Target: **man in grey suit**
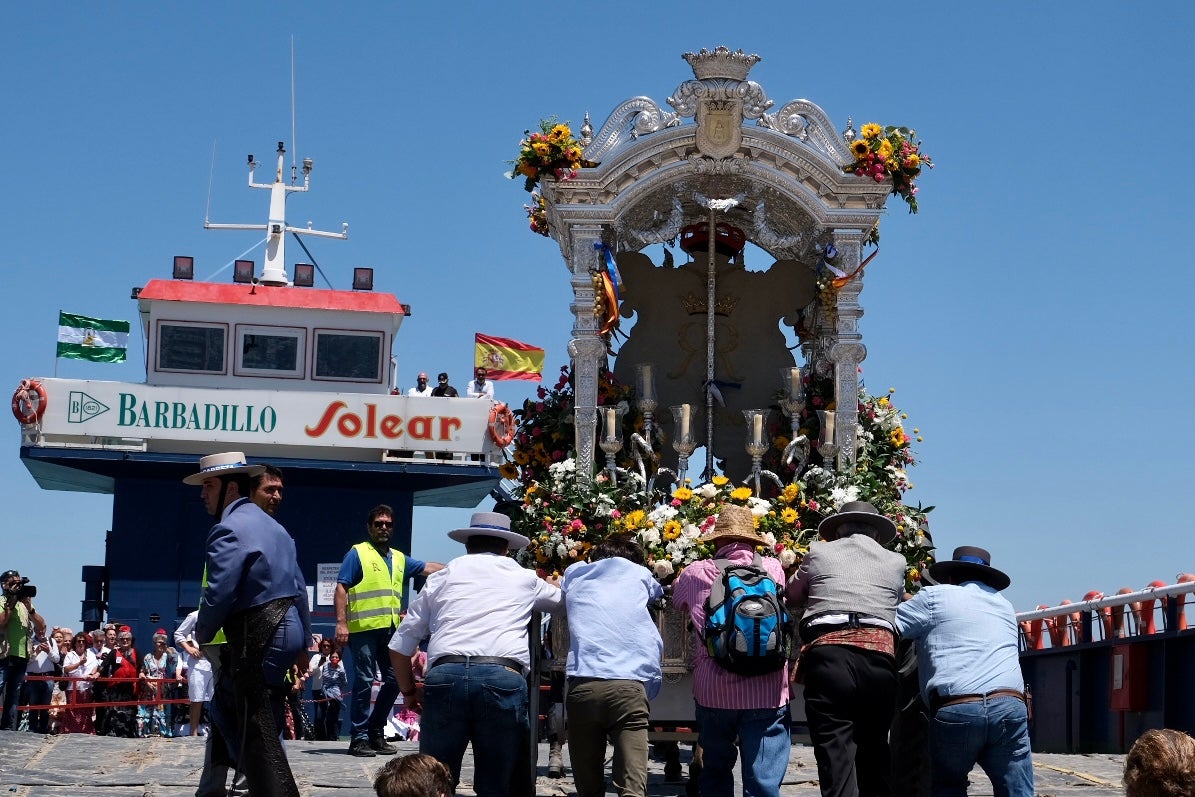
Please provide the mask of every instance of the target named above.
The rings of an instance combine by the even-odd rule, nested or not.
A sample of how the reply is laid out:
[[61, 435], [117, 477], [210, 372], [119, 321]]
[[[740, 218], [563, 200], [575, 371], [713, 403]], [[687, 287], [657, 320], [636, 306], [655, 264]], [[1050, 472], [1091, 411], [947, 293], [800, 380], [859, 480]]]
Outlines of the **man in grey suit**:
[[[305, 582], [298, 565], [295, 543], [283, 527], [250, 499], [252, 477], [262, 474], [264, 466], [248, 466], [241, 451], [202, 457], [199, 472], [184, 479], [185, 483], [202, 486], [201, 495], [208, 512], [219, 519], [207, 539], [205, 581], [194, 635], [201, 644], [210, 642], [221, 628], [228, 639], [236, 718], [224, 728], [234, 728], [238, 739], [222, 739], [235, 751], [238, 768], [244, 771], [250, 793], [256, 797], [298, 797], [299, 792], [278, 738], [288, 686], [285, 680], [293, 664], [306, 671], [306, 651], [311, 635]], [[212, 739], [224, 730], [217, 722]]]
[[840, 511], [822, 521], [818, 530], [823, 542], [814, 542], [786, 588], [790, 606], [806, 610], [799, 629], [804, 643], [798, 669], [804, 680], [805, 706], [823, 797], [886, 797], [890, 792], [890, 763], [888, 735], [895, 707], [897, 676], [894, 654], [895, 612], [903, 593], [906, 564], [903, 556], [882, 547], [896, 538], [896, 525], [866, 501], [844, 503]]

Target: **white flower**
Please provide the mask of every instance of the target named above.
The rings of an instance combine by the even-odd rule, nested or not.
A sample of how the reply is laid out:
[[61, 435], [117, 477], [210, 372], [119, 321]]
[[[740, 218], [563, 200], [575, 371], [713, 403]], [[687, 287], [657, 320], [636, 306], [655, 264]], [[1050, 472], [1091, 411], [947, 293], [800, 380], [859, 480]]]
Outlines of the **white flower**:
[[672, 562], [666, 559], [656, 561], [653, 565], [653, 571], [657, 579], [662, 579], [673, 574], [674, 570]]
[[695, 494], [707, 499], [711, 499], [716, 496], [718, 489], [713, 483], [707, 483], [702, 485], [694, 490]]
[[772, 532], [765, 532], [763, 536], [763, 540], [769, 547], [773, 547], [776, 542], [776, 538]]
[[682, 537], [688, 540], [694, 540], [701, 536], [701, 531], [699, 527], [691, 522], [683, 526], [682, 531]]
[[556, 550], [556, 554], [558, 558], [563, 558], [567, 556], [568, 550], [567, 546], [562, 543], [557, 545]]
[[846, 487], [836, 487], [831, 490], [830, 499], [836, 511], [840, 510], [843, 504], [858, 500], [859, 493], [859, 489], [856, 485], [851, 485]]
[[678, 514], [678, 510], [669, 504], [665, 504], [655, 508], [648, 516], [648, 519], [654, 522], [657, 526], [661, 526], [666, 522], [674, 517]]
[[661, 536], [658, 530], [654, 528], [645, 528], [639, 532], [637, 536], [640, 542], [648, 546], [657, 546], [661, 541]]
[[754, 517], [760, 517], [766, 516], [772, 507], [771, 502], [765, 499], [758, 498], [753, 496], [747, 500], [747, 505]]
[[796, 562], [796, 556], [795, 552], [787, 548], [785, 548], [780, 551], [779, 558], [780, 564], [785, 568], [791, 567]]

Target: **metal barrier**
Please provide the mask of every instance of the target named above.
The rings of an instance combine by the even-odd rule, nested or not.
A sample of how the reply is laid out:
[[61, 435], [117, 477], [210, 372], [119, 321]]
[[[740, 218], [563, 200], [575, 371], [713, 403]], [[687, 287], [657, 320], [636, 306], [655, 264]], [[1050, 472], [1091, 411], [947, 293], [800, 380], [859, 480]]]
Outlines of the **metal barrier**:
[[1036, 610], [1018, 613], [1016, 618], [1020, 627], [1020, 642], [1022, 651], [1056, 648], [1113, 639], [1128, 639], [1187, 629], [1188, 623], [1185, 612], [1187, 595], [1195, 593], [1195, 575], [1185, 573], [1178, 576], [1178, 583], [1167, 585], [1159, 581], [1152, 582], [1147, 588], [1138, 591], [1122, 588], [1116, 595], [1108, 597], [1096, 591], [1088, 592], [1080, 602], [1063, 601], [1056, 607], [1039, 606]]

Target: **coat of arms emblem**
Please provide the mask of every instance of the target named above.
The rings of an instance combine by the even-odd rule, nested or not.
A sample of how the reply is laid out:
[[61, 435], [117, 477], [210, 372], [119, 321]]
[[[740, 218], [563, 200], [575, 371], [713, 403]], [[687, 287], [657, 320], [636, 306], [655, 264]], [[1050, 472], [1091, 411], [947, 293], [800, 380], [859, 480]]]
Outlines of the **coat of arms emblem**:
[[699, 153], [715, 159], [721, 159], [729, 157], [737, 151], [741, 143], [742, 137], [743, 105], [740, 99], [708, 99], [699, 102], [696, 116], [697, 126], [696, 143]]

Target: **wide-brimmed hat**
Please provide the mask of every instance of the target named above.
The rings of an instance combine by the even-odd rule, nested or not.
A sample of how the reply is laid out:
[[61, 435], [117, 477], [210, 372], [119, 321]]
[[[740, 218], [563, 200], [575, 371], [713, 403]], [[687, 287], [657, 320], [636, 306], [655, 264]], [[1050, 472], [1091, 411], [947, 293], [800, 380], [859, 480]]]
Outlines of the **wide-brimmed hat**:
[[530, 543], [529, 538], [511, 530], [510, 526], [511, 522], [509, 516], [493, 512], [477, 512], [472, 515], [469, 527], [457, 529], [448, 532], [448, 536], [455, 541], [466, 543], [472, 536], [487, 536], [496, 537], [506, 540], [512, 549], [521, 549], [527, 547]]
[[838, 512], [821, 521], [818, 527], [818, 533], [826, 542], [839, 539], [841, 526], [847, 522], [860, 522], [871, 526], [876, 530], [875, 539], [879, 544], [885, 545], [895, 539], [897, 532], [895, 523], [883, 515], [871, 503], [864, 501], [851, 501], [843, 504]]
[[937, 562], [929, 567], [931, 577], [942, 583], [960, 583], [973, 580], [980, 581], [998, 590], [1003, 590], [1012, 583], [1008, 575], [990, 565], [991, 557], [987, 550], [971, 546], [961, 546], [955, 549], [951, 560]]
[[200, 459], [200, 471], [183, 479], [184, 484], [200, 486], [207, 478], [228, 476], [243, 473], [253, 477], [265, 472], [265, 465], [248, 465], [245, 456], [242, 452], [226, 452], [205, 456]]
[[754, 516], [748, 507], [734, 504], [723, 505], [712, 529], [701, 536], [700, 541], [705, 542], [721, 541], [723, 542], [738, 541], [746, 542], [754, 545], [764, 544], [763, 536], [755, 529]]

